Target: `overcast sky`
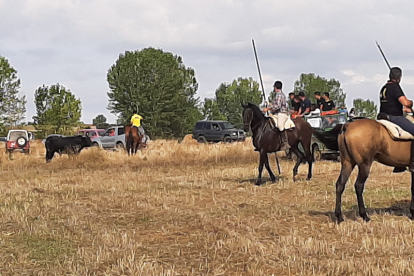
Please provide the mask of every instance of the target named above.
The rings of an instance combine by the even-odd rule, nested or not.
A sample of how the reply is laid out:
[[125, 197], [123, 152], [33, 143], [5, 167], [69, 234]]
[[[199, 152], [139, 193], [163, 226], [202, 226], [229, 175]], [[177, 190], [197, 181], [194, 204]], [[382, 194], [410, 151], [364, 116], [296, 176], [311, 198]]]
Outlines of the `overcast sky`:
[[388, 70], [374, 42], [379, 42], [392, 66], [400, 66], [403, 70], [402, 86], [408, 98], [414, 97], [414, 31], [414, 1], [404, 0], [358, 0], [336, 1], [284, 0], [216, 0], [210, 1], [168, 0], [61, 0], [57, 1], [35, 0], [0, 0], [0, 55], [6, 57], [17, 71], [22, 83], [20, 91], [28, 97], [27, 119], [31, 121], [35, 111], [33, 97], [35, 89], [42, 85], [62, 84], [82, 100], [82, 120], [89, 124], [97, 114], [104, 114], [111, 123], [116, 119], [107, 109], [108, 99], [107, 71], [124, 51], [138, 50], [151, 46], [181, 56], [185, 65], [194, 68], [199, 85], [198, 95], [201, 99], [212, 96], [221, 82], [229, 82], [238, 77], [252, 77], [259, 80], [250, 39], [255, 39], [267, 96], [275, 79], [284, 82], [284, 91], [289, 92], [301, 73], [313, 73], [328, 78], [334, 78], [340, 81], [347, 96], [347, 106], [351, 107], [353, 98], [373, 99], [378, 104], [378, 91], [387, 78]]

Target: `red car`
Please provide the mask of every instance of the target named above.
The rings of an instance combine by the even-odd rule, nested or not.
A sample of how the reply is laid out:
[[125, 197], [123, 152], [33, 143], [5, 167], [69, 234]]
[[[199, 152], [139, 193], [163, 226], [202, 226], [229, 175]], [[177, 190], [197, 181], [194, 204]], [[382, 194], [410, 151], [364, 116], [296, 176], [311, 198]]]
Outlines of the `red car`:
[[105, 134], [105, 129], [81, 129], [83, 130], [78, 130], [77, 135], [85, 136], [91, 138], [91, 139], [96, 137], [103, 136], [104, 132]]
[[30, 146], [29, 135], [27, 131], [25, 130], [9, 130], [6, 140], [6, 145], [5, 150], [6, 148], [6, 153], [10, 153], [15, 151], [19, 151], [29, 155], [30, 151]]

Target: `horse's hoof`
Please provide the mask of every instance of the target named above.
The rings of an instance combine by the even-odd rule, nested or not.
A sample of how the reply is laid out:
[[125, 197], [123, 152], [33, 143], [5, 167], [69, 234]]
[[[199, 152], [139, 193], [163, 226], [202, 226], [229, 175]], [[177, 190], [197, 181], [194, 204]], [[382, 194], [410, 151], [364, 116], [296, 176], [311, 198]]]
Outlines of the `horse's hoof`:
[[369, 222], [371, 220], [366, 214], [364, 217], [363, 215], [363, 219], [365, 222]]
[[306, 181], [310, 181], [312, 177], [310, 176], [309, 178], [309, 175], [306, 179]]
[[257, 186], [261, 186], [262, 182], [258, 180], [259, 181], [256, 181], [255, 185]]
[[342, 216], [338, 217], [336, 217], [336, 222], [339, 226], [340, 223], [344, 222], [344, 220]]

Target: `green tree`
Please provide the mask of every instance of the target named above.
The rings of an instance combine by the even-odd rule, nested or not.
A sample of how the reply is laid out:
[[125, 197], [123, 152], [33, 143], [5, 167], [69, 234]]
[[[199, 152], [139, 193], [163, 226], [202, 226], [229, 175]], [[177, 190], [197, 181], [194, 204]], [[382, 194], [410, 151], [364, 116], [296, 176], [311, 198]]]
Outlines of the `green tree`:
[[307, 74], [301, 74], [298, 80], [295, 81], [294, 86], [294, 90], [295, 94], [299, 93], [299, 92], [303, 91], [308, 99], [309, 99], [313, 102], [316, 102], [314, 95], [314, 92], [318, 91], [322, 94], [325, 92], [329, 92], [330, 95], [330, 99], [334, 101], [335, 106], [345, 105], [346, 94], [342, 91], [341, 85], [339, 81], [334, 79], [327, 79], [318, 75], [312, 73]]
[[368, 100], [364, 100], [360, 98], [358, 98], [353, 100], [353, 105], [355, 109], [357, 116], [361, 116], [371, 118], [375, 118], [377, 114], [377, 107], [374, 101]]
[[122, 119], [124, 123], [129, 123], [130, 118], [136, 110], [144, 118], [143, 124], [147, 132], [153, 137], [181, 137], [191, 132], [196, 121], [202, 118], [198, 107], [199, 99], [195, 97], [198, 87], [194, 70], [184, 65], [181, 57], [153, 48], [147, 48], [140, 51], [127, 51], [119, 57], [113, 66], [108, 70], [107, 79], [110, 89], [108, 93], [109, 101], [108, 109]]
[[99, 129], [105, 129], [110, 125], [107, 122], [107, 118], [102, 114], [98, 114], [93, 120], [92, 124], [96, 126]]
[[215, 98], [205, 98], [204, 101], [202, 109], [202, 113], [205, 119], [210, 120], [227, 120], [227, 119], [220, 111]]
[[36, 89], [34, 100], [36, 108], [36, 116], [32, 116], [37, 125], [48, 125], [53, 127], [55, 133], [63, 133], [67, 127], [72, 127], [77, 125], [81, 116], [81, 103], [80, 99], [76, 99], [75, 95], [70, 90], [59, 84], [48, 87], [44, 85]]
[[245, 103], [249, 102], [255, 104], [260, 104], [262, 100], [261, 96], [261, 92], [259, 89], [259, 84], [251, 78], [245, 78], [239, 77], [231, 82], [230, 84], [224, 83], [220, 84], [215, 93], [215, 99], [206, 99], [203, 108], [203, 114], [207, 119], [222, 120], [227, 120], [237, 127], [242, 127], [243, 123], [241, 103]]
[[93, 120], [92, 124], [95, 125], [105, 123], [107, 122], [107, 118], [102, 114], [100, 114], [96, 116]]
[[10, 65], [9, 61], [5, 58], [0, 56], [0, 125], [12, 127], [17, 125], [25, 118], [26, 106], [27, 101], [25, 96], [19, 96], [20, 83], [20, 79], [17, 78], [17, 71]]

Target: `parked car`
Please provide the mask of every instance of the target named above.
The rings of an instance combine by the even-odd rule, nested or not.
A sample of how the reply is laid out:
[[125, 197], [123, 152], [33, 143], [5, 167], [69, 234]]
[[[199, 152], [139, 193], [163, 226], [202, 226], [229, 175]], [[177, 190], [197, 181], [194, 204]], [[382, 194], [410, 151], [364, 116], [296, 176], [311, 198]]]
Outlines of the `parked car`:
[[94, 138], [104, 135], [106, 130], [104, 129], [81, 129], [83, 130], [78, 130], [77, 134], [75, 135], [79, 135], [91, 138], [91, 139]]
[[30, 144], [29, 135], [27, 131], [28, 130], [9, 130], [9, 131], [6, 138], [6, 145], [5, 147], [6, 153], [11, 153], [16, 151], [28, 154], [30, 153]]
[[113, 126], [109, 128], [108, 128], [102, 136], [91, 138], [93, 145], [94, 146], [98, 146], [105, 149], [113, 148], [122, 149], [126, 148], [124, 126]]
[[212, 142], [218, 142], [220, 141], [229, 143], [236, 141], [245, 141], [245, 132], [240, 129], [236, 129], [232, 124], [227, 121], [198, 121], [195, 125], [193, 132], [193, 139], [196, 139], [199, 143]]

